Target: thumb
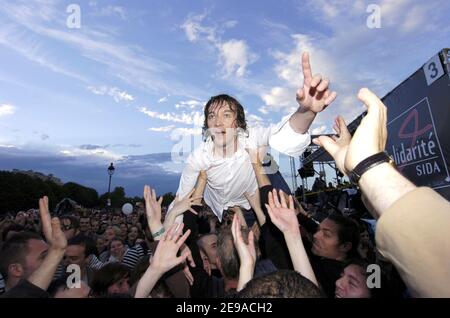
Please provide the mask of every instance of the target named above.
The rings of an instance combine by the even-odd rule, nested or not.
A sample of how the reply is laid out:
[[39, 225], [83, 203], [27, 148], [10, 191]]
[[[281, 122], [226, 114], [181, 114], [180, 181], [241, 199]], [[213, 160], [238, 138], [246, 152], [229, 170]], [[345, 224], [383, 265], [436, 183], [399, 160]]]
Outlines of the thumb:
[[303, 101], [305, 94], [304, 95], [304, 90], [305, 89], [302, 88], [298, 89], [297, 94], [297, 100], [299, 101]]
[[339, 150], [339, 146], [338, 145], [334, 140], [327, 136], [321, 136], [319, 137], [314, 139], [313, 142], [317, 145], [324, 147], [327, 152], [332, 156], [334, 156], [337, 151]]

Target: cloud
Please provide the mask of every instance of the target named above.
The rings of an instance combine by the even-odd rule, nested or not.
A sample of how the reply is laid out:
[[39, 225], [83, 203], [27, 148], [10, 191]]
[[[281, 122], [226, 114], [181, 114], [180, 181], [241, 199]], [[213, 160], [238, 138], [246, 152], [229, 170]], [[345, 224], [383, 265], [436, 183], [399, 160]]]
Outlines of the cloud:
[[152, 127], [148, 129], [149, 131], [158, 132], [167, 132], [173, 130], [174, 126], [175, 127], [174, 125], [170, 125], [168, 126], [156, 127]]
[[153, 111], [145, 107], [141, 107], [137, 109], [143, 113], [152, 118], [156, 118], [162, 120], [178, 123], [181, 123], [191, 125], [201, 126], [204, 121], [204, 117], [202, 113], [198, 111], [193, 112], [189, 113], [184, 113], [178, 114], [170, 112], [164, 113]]
[[[176, 67], [162, 60], [151, 57], [150, 53], [140, 46], [127, 43], [120, 42], [115, 38], [117, 34], [111, 31], [112, 26], [98, 29], [94, 26], [78, 29], [76, 33], [65, 27], [67, 16], [64, 10], [60, 10], [58, 3], [51, 1], [42, 1], [18, 3], [6, 2], [0, 2], [0, 12], [21, 28], [15, 28], [8, 34], [8, 38], [3, 38], [2, 44], [9, 46], [30, 59], [64, 75], [76, 78], [89, 86], [90, 81], [82, 76], [53, 62], [59, 58], [26, 53], [30, 50], [30, 44], [22, 44], [19, 36], [23, 36], [23, 31], [27, 31], [29, 42], [40, 43], [45, 39], [51, 39], [57, 44], [66, 45], [66, 49], [70, 49], [92, 62], [96, 63], [96, 67], [91, 68], [102, 75], [106, 73], [119, 79], [134, 87], [153, 93], [168, 93], [187, 96], [200, 96], [207, 93], [190, 83], [181, 82], [173, 78]], [[2, 25], [2, 35], [7, 25]], [[59, 59], [66, 59], [60, 55]], [[73, 61], [66, 61], [67, 65]], [[125, 95], [118, 98], [127, 98]]]
[[185, 108], [189, 109], [202, 108], [206, 103], [207, 102], [202, 102], [195, 100], [189, 100], [185, 101], [181, 101], [175, 105], [175, 108], [180, 109]]
[[9, 115], [13, 115], [15, 113], [16, 107], [12, 105], [8, 104], [0, 104], [0, 117]]
[[108, 145], [103, 146], [99, 145], [85, 144], [83, 145], [81, 145], [77, 148], [84, 150], [91, 150], [104, 149], [108, 147]]
[[312, 128], [312, 134], [314, 135], [318, 135], [322, 134], [327, 130], [327, 126], [326, 125], [322, 125], [322, 126], [314, 128], [313, 130]]
[[46, 140], [50, 138], [50, 136], [46, 134], [41, 134], [41, 140], [44, 140], [42, 141]]
[[158, 101], [158, 103], [163, 103], [167, 101], [168, 100], [168, 96], [167, 96], [160, 98]]
[[123, 7], [119, 6], [107, 5], [109, 6], [103, 7], [98, 11], [91, 14], [94, 16], [108, 16], [108, 17], [117, 15], [123, 20], [127, 20], [127, 16], [126, 11]]
[[174, 129], [170, 135], [170, 139], [173, 141], [180, 141], [180, 138], [188, 143], [192, 144], [191, 137], [192, 136], [200, 136], [202, 133], [202, 128], [198, 127], [194, 127], [196, 128], [178, 128]]
[[236, 40], [232, 39], [219, 45], [220, 56], [223, 66], [223, 70], [226, 77], [234, 76], [241, 77], [245, 75], [247, 66], [251, 64], [257, 60], [257, 55], [250, 52], [248, 46], [244, 40]]
[[87, 80], [84, 76], [66, 68], [66, 67], [51, 61], [55, 57], [50, 57], [50, 54], [41, 46], [40, 42], [20, 31], [15, 27], [7, 24], [2, 26], [0, 33], [0, 44], [14, 51], [32, 62], [49, 69], [54, 72], [83, 82], [87, 82]]
[[[68, 150], [61, 154], [34, 149], [20, 149], [12, 147], [4, 148], [0, 147], [0, 165], [3, 170], [11, 170], [15, 169], [26, 170], [31, 170], [47, 174], [52, 174], [60, 179], [64, 182], [75, 182], [82, 185], [95, 188], [99, 194], [105, 193], [108, 188], [108, 175], [106, 170], [111, 161], [106, 159], [88, 155], [77, 156]], [[159, 195], [168, 192], [176, 192], [179, 183], [180, 173], [175, 173], [166, 169], [165, 166], [171, 164], [171, 153], [157, 153], [137, 156], [124, 156], [118, 160], [114, 160], [114, 165], [116, 170], [112, 178], [112, 188], [119, 186], [124, 186], [127, 196], [142, 196], [144, 185], [148, 184], [155, 188]]]
[[218, 52], [219, 65], [221, 65], [223, 76], [224, 78], [235, 77], [243, 77], [247, 72], [247, 67], [258, 59], [258, 56], [254, 53], [252, 53], [245, 40], [232, 39], [224, 42], [219, 35], [225, 29], [233, 27], [237, 25], [237, 21], [232, 20], [224, 22], [221, 26], [209, 27], [202, 25], [202, 23], [206, 16], [206, 14], [201, 15], [189, 15], [181, 27], [184, 31], [189, 41], [194, 42], [203, 41], [211, 46], [215, 50]]
[[135, 98], [131, 95], [125, 91], [123, 91], [116, 87], [100, 86], [101, 87], [89, 86], [86, 88], [93, 93], [97, 95], [107, 95], [112, 97], [117, 103], [122, 101], [129, 102], [134, 101]]
[[213, 43], [217, 43], [216, 36], [216, 29], [212, 27], [205, 27], [201, 25], [202, 20], [206, 17], [206, 13], [201, 15], [190, 15], [181, 26], [185, 33], [189, 41], [196, 42], [201, 39], [205, 38], [209, 41]]

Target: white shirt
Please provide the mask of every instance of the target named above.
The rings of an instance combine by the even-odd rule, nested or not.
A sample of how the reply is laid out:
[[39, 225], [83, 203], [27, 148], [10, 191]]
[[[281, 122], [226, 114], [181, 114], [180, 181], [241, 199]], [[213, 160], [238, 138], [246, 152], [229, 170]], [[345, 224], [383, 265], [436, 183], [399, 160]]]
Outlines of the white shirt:
[[[224, 210], [237, 205], [249, 210], [250, 206], [243, 193], [253, 194], [258, 190], [258, 186], [252, 165], [246, 148], [254, 149], [264, 146], [269, 146], [281, 153], [291, 156], [300, 156], [310, 143], [310, 133], [301, 134], [294, 131], [288, 122], [291, 115], [287, 115], [279, 124], [264, 128], [248, 128], [248, 136], [238, 136], [237, 150], [232, 156], [224, 158], [214, 158], [213, 153], [214, 144], [211, 138], [204, 142], [189, 155], [186, 166], [182, 174], [177, 193], [181, 199], [188, 194], [195, 186], [200, 170], [205, 170], [208, 179], [204, 194], [204, 200], [221, 222]], [[176, 221], [181, 222], [181, 218]]]

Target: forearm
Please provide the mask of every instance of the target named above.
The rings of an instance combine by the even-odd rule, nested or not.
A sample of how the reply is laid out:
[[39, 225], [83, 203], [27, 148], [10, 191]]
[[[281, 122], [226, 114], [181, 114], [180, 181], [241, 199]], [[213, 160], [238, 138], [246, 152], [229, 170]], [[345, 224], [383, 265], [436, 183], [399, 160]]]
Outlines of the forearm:
[[256, 193], [252, 195], [245, 194], [247, 200], [255, 213], [259, 224], [261, 226], [266, 223], [266, 218], [263, 211], [261, 207], [261, 203], [260, 198], [259, 191], [256, 191]]
[[417, 187], [403, 176], [393, 167], [387, 163], [383, 163], [365, 172], [360, 179], [359, 184], [361, 190], [372, 206], [375, 211], [373, 211], [375, 218], [379, 218], [390, 206], [403, 196]]
[[28, 279], [29, 282], [38, 287], [46, 291], [53, 278], [57, 268], [62, 259], [64, 255], [65, 250], [56, 250], [50, 248], [47, 255], [41, 264], [31, 275]]
[[[192, 196], [193, 198], [198, 197], [203, 197], [203, 194], [207, 183], [207, 179], [205, 178], [200, 174], [197, 181], [194, 192]], [[202, 201], [202, 199], [200, 198], [193, 201], [193, 205], [201, 205]]]
[[[165, 229], [169, 228], [166, 225], [166, 223], [162, 224], [161, 220], [156, 220], [154, 221], [148, 223], [148, 224], [154, 240], [159, 240], [159, 239], [162, 235], [165, 232], [160, 230]], [[156, 236], [153, 236], [154, 233], [160, 233]], [[170, 216], [166, 216], [166, 222], [169, 217]]]
[[248, 282], [249, 281], [253, 278], [255, 263], [253, 262], [245, 262], [240, 264], [239, 277], [237, 289], [238, 292], [243, 289]]
[[289, 123], [291, 127], [295, 132], [303, 134], [307, 132], [312, 123], [316, 116], [317, 115], [313, 112], [309, 110], [305, 110], [303, 107], [299, 107], [295, 113], [293, 114], [289, 120]]
[[259, 188], [261, 188], [265, 186], [272, 184], [271, 183], [265, 172], [265, 170], [261, 163], [259, 162], [257, 163], [252, 163], [253, 168], [254, 170], [258, 185]]
[[318, 287], [318, 283], [311, 265], [303, 244], [301, 236], [299, 231], [293, 234], [285, 233], [285, 238], [291, 258], [293, 264], [294, 270], [295, 270], [315, 284]]
[[136, 289], [135, 298], [147, 298], [158, 281], [162, 276], [163, 274], [160, 270], [156, 270], [150, 265], [149, 267], [142, 277], [139, 281]]

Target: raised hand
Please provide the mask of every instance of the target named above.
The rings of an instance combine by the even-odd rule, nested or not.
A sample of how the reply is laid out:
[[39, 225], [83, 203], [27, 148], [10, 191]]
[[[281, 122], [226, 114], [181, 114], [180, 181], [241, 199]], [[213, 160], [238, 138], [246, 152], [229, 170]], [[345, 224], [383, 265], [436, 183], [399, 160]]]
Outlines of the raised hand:
[[309, 110], [315, 113], [319, 113], [335, 100], [337, 93], [329, 89], [330, 80], [323, 77], [319, 74], [313, 75], [309, 59], [309, 54], [305, 52], [302, 55], [302, 65], [304, 81], [303, 86], [297, 91], [297, 95], [296, 97], [298, 102], [305, 110]]
[[161, 213], [162, 195], [157, 201], [156, 197], [156, 193], [154, 189], [152, 189], [147, 185], [145, 185], [144, 190], [144, 194], [145, 206], [146, 214], [149, 225], [152, 223], [156, 223], [161, 222]]
[[51, 219], [49, 211], [48, 202], [48, 198], [49, 197], [45, 196], [39, 199], [39, 212], [41, 220], [43, 232], [50, 249], [62, 251], [66, 249], [67, 245], [67, 241], [65, 236], [61, 228], [60, 220], [56, 217]]
[[347, 152], [348, 147], [352, 138], [344, 120], [342, 116], [338, 116], [335, 121], [333, 128], [340, 137], [332, 136], [332, 138], [325, 136], [321, 136], [313, 140], [314, 143], [325, 148], [335, 160], [336, 163], [339, 170], [345, 174], [347, 174], [345, 167], [345, 160]]
[[256, 250], [254, 242], [254, 236], [252, 231], [249, 232], [248, 237], [248, 244], [244, 241], [241, 229], [241, 223], [237, 214], [236, 213], [233, 217], [232, 227], [231, 227], [234, 244], [238, 252], [239, 257], [242, 265], [243, 264], [247, 265], [254, 266], [256, 259]]
[[188, 253], [183, 253], [177, 258], [177, 254], [183, 244], [192, 231], [188, 230], [181, 236], [184, 224], [173, 224], [169, 230], [167, 231], [159, 242], [154, 255], [153, 254], [152, 260], [150, 266], [156, 271], [161, 274], [166, 272], [172, 268], [184, 262], [188, 257]]
[[195, 201], [202, 198], [202, 196], [196, 196], [194, 197], [192, 196], [196, 189], [194, 187], [184, 198], [180, 199], [178, 193], [174, 201], [174, 205], [170, 211], [170, 216], [175, 217], [187, 211], [189, 211], [195, 214], [195, 215], [199, 214], [190, 206], [194, 205]]
[[343, 119], [338, 121], [338, 128], [340, 135], [339, 139], [331, 140], [330, 138], [322, 136], [314, 140], [315, 143], [324, 147], [327, 152], [334, 158], [340, 171], [345, 174], [354, 169], [358, 163], [370, 156], [382, 151], [384, 151], [387, 138], [387, 130], [386, 126], [387, 114], [387, 108], [376, 95], [366, 88], [362, 88], [358, 94], [358, 98], [363, 101], [368, 110], [367, 114], [362, 120], [352, 139], [345, 125]]
[[268, 193], [268, 200], [269, 204], [266, 205], [267, 210], [272, 221], [283, 234], [299, 234], [299, 226], [295, 210], [292, 196], [290, 195], [288, 200], [289, 202], [289, 207], [286, 202], [285, 195], [283, 191], [279, 189], [281, 201], [278, 197], [276, 189]]

